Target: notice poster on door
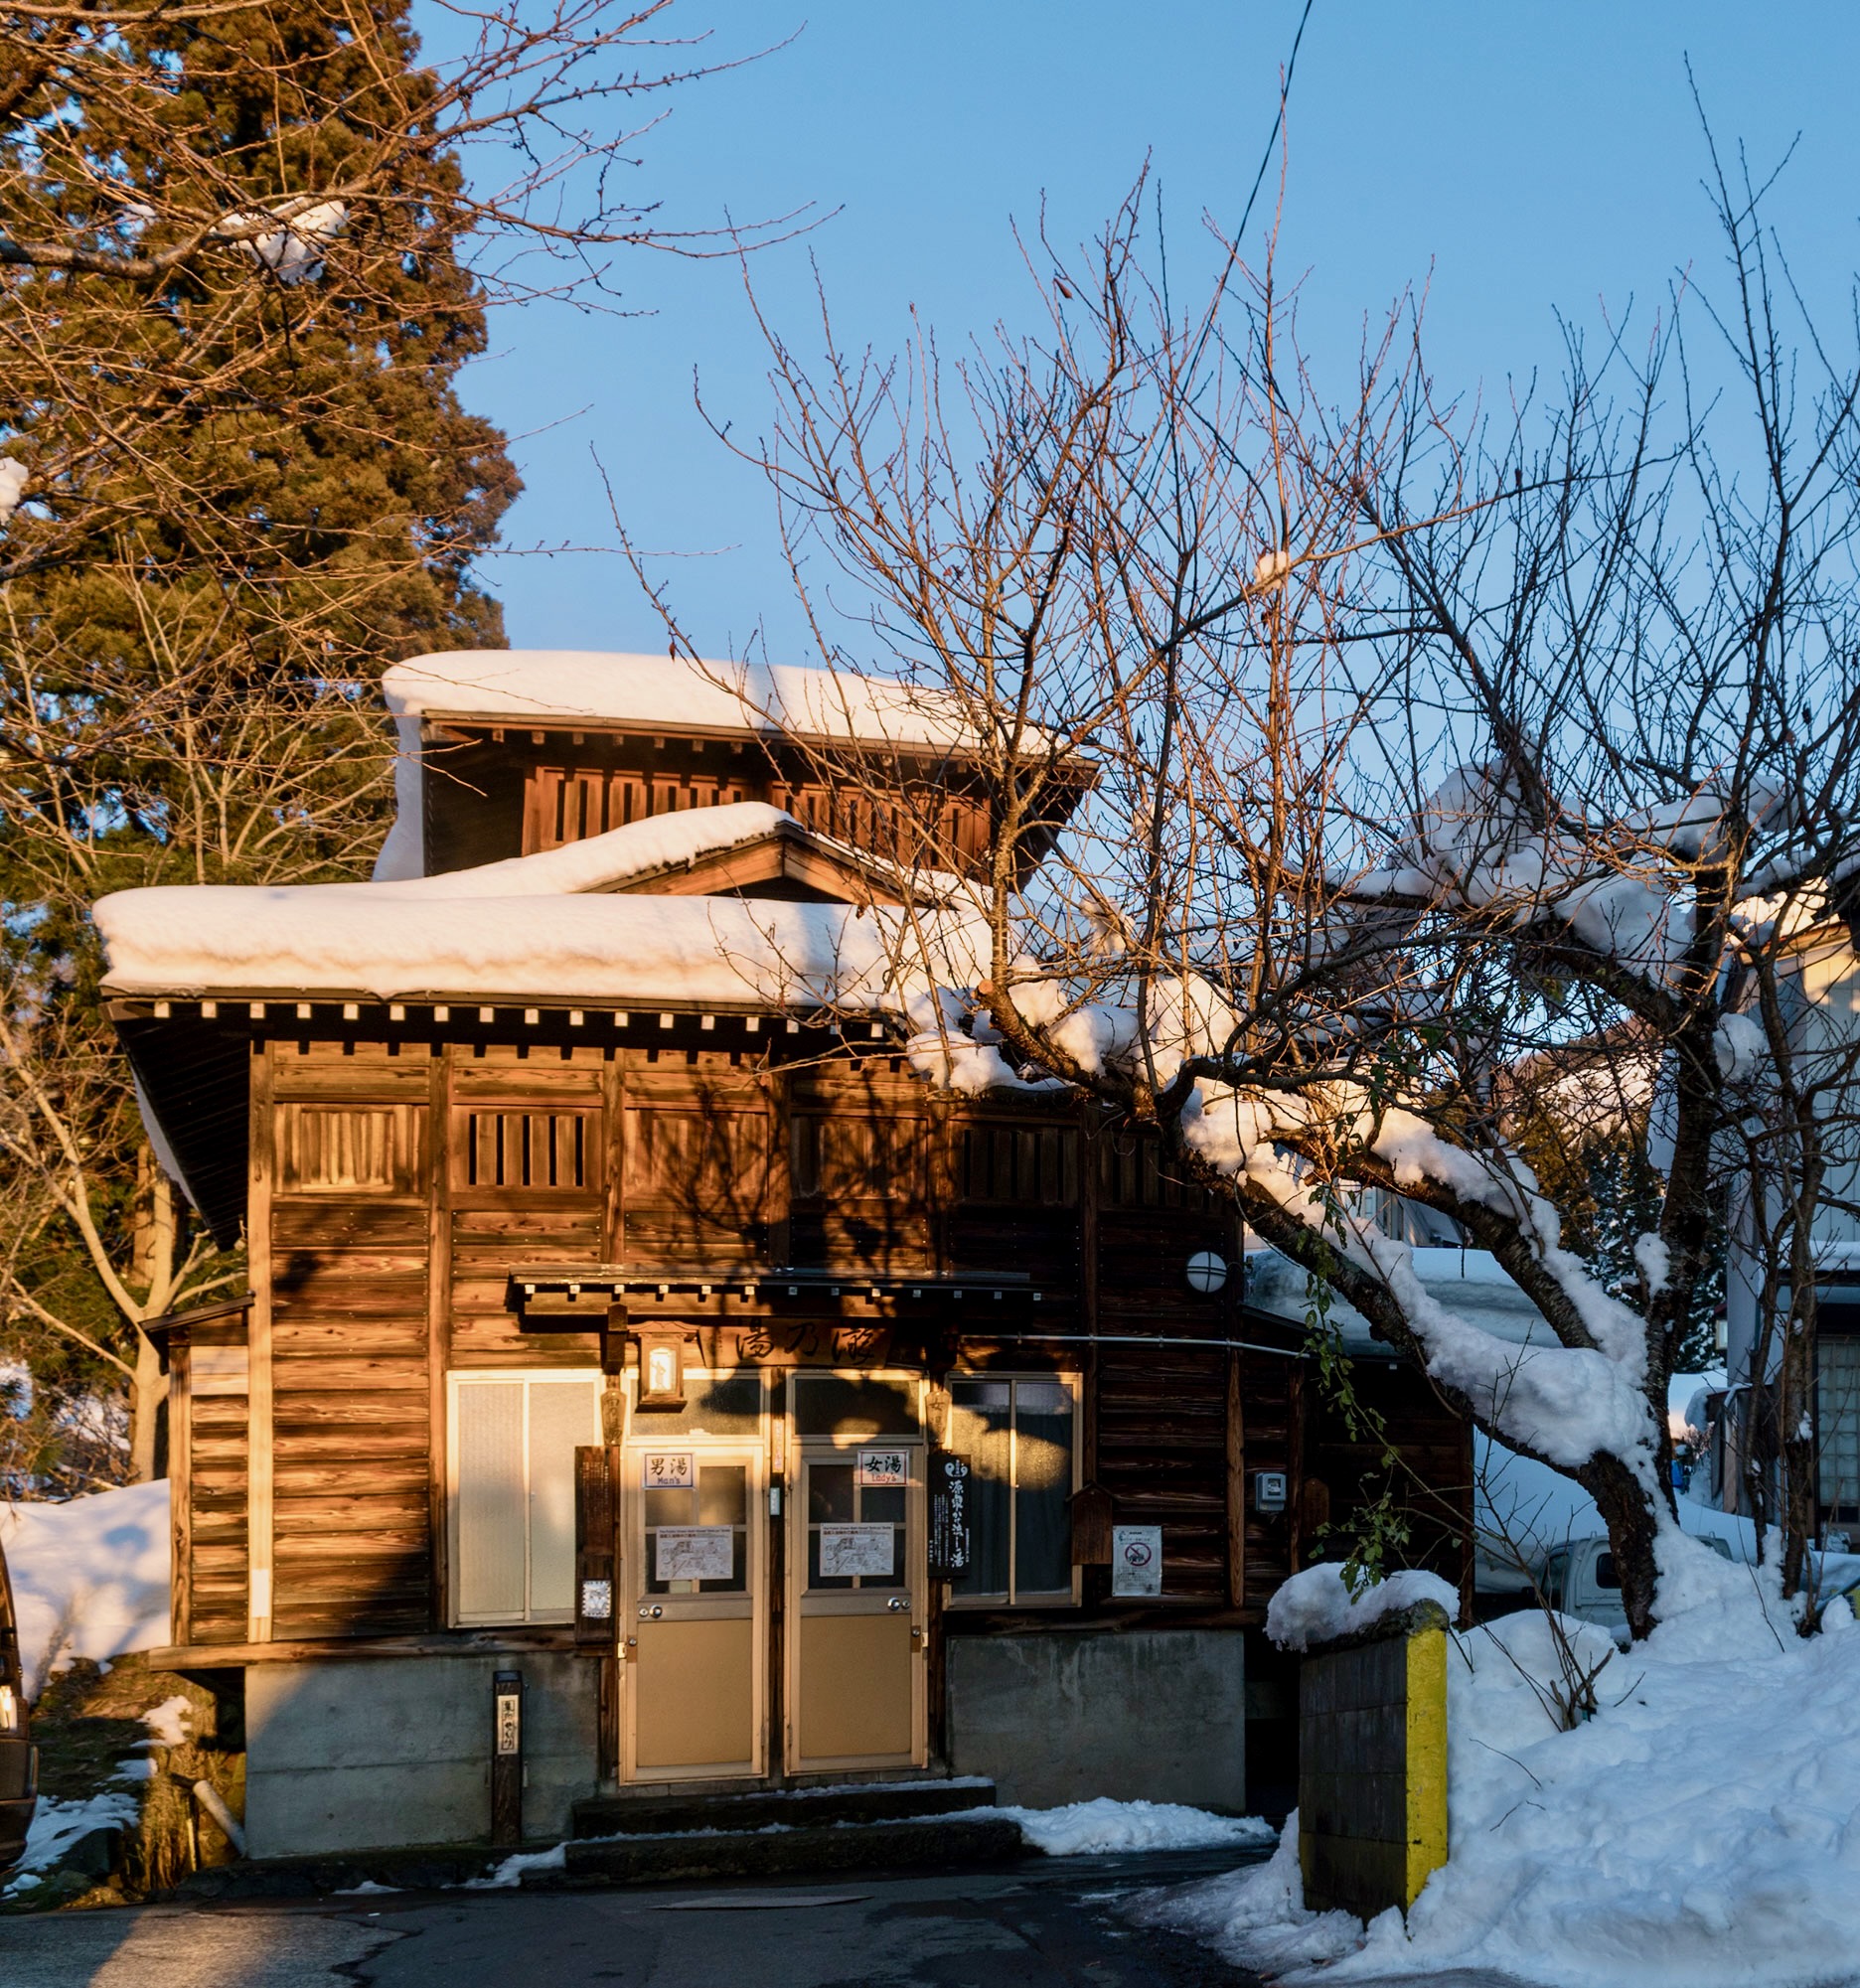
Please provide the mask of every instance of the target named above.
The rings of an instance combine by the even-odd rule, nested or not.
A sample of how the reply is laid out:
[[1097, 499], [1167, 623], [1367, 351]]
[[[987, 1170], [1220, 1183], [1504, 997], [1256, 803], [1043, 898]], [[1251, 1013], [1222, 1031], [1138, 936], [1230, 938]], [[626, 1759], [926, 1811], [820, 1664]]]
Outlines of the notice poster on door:
[[648, 1489], [689, 1489], [695, 1486], [695, 1453], [690, 1452], [668, 1452], [650, 1451], [643, 1453], [641, 1461], [642, 1487]]
[[654, 1578], [661, 1581], [690, 1580], [729, 1580], [733, 1574], [733, 1527], [726, 1526], [659, 1527], [654, 1534]]
[[889, 1524], [825, 1524], [818, 1527], [820, 1575], [826, 1578], [864, 1577], [890, 1578], [894, 1572], [894, 1528]]
[[862, 1448], [857, 1452], [857, 1483], [864, 1488], [903, 1488], [909, 1482], [908, 1453], [899, 1449]]
[[1160, 1596], [1162, 1592], [1162, 1531], [1161, 1527], [1117, 1526], [1113, 1528], [1112, 1589], [1113, 1596]]

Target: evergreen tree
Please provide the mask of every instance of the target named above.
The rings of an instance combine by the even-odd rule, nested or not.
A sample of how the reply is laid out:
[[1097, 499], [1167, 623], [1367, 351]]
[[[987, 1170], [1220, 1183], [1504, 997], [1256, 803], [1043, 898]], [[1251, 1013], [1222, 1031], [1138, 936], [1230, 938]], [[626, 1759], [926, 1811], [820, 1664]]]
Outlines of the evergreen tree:
[[[104, 891], [150, 882], [311, 880], [364, 873], [390, 812], [392, 739], [371, 686], [388, 663], [424, 650], [502, 644], [501, 615], [472, 572], [519, 486], [500, 433], [459, 404], [458, 370], [485, 347], [487, 289], [465, 252], [519, 238], [573, 251], [650, 232], [597, 182], [579, 224], [531, 217], [563, 168], [611, 163], [618, 143], [574, 131], [573, 109], [680, 79], [636, 67], [643, 11], [568, 0], [525, 26], [513, 12], [478, 16], [479, 45], [442, 74], [422, 65], [405, 0], [273, 0], [246, 7], [182, 2], [139, 11], [0, 10], [0, 1334], [30, 1356], [33, 1387], [12, 1400], [14, 1441], [0, 1470], [69, 1486], [96, 1473], [96, 1444], [48, 1445], [77, 1405], [131, 1397], [136, 1475], [156, 1467], [154, 1410], [163, 1390], [141, 1320], [245, 1277], [198, 1231], [150, 1156], [96, 993], [101, 966], [86, 909]], [[468, 190], [459, 149], [476, 141], [521, 162], [489, 202]]]

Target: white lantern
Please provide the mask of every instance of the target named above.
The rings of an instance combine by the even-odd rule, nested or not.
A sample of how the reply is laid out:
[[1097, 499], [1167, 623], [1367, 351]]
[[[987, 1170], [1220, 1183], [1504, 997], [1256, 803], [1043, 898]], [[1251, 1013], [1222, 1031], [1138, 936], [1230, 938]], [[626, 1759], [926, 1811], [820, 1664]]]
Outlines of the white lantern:
[[1201, 1251], [1190, 1256], [1186, 1266], [1187, 1281], [1191, 1289], [1200, 1294], [1207, 1295], [1220, 1291], [1227, 1281], [1228, 1267], [1224, 1259], [1213, 1252]]

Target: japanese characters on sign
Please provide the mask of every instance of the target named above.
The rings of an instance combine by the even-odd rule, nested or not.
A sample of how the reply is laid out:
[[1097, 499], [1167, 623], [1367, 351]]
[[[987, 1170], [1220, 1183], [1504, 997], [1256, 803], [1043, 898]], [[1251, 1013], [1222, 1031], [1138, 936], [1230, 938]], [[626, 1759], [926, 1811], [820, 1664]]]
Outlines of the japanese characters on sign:
[[658, 1527], [654, 1534], [654, 1578], [661, 1581], [688, 1580], [729, 1580], [733, 1573], [733, 1527], [725, 1526]]
[[647, 1489], [689, 1489], [695, 1486], [695, 1456], [693, 1452], [648, 1451], [641, 1454], [642, 1486]]
[[496, 1694], [495, 1703], [496, 1754], [503, 1757], [515, 1756], [521, 1752], [521, 1693], [514, 1691], [500, 1691]]
[[930, 1457], [929, 1474], [928, 1571], [933, 1578], [957, 1579], [968, 1573], [972, 1562], [973, 1546], [969, 1508], [969, 1458], [950, 1452], [934, 1452]]
[[857, 1483], [863, 1488], [905, 1487], [909, 1480], [908, 1453], [901, 1449], [861, 1448], [857, 1453]]
[[889, 1524], [824, 1524], [819, 1527], [819, 1570], [822, 1578], [868, 1577], [890, 1578], [894, 1573], [895, 1555], [894, 1528]]

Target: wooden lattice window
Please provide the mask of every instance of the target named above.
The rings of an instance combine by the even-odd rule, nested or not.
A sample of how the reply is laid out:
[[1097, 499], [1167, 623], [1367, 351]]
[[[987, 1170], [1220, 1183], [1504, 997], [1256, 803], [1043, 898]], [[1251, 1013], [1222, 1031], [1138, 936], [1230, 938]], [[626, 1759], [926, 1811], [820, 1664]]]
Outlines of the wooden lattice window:
[[598, 1113], [579, 1111], [545, 1111], [479, 1106], [455, 1114], [454, 1184], [465, 1189], [543, 1192], [587, 1190], [599, 1186]]
[[418, 1184], [423, 1107], [408, 1105], [331, 1105], [285, 1102], [276, 1109], [277, 1185], [280, 1192], [316, 1194], [408, 1193]]
[[1078, 1196], [1078, 1136], [1074, 1129], [997, 1124], [972, 1124], [962, 1128], [959, 1155], [959, 1192], [964, 1201], [1052, 1206], [1073, 1206]]

